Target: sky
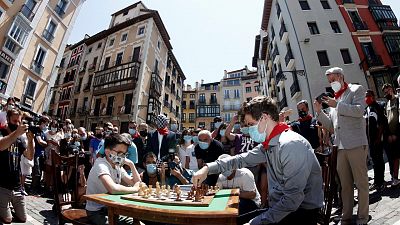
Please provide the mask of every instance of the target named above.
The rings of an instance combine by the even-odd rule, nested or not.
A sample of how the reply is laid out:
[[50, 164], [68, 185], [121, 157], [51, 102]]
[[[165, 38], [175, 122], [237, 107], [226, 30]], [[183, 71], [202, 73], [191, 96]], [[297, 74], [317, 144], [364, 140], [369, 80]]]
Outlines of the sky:
[[[204, 83], [220, 81], [224, 74], [224, 70], [230, 71], [240, 69], [246, 65], [252, 69], [251, 62], [254, 52], [255, 35], [259, 34], [261, 23], [264, 0], [142, 0], [147, 8], [158, 10], [170, 36], [174, 54], [187, 78], [185, 83], [193, 86], [195, 82], [204, 79]], [[85, 34], [93, 35], [109, 27], [111, 14], [136, 2], [135, 0], [86, 0], [78, 16], [70, 37], [68, 43], [72, 44], [82, 40]], [[398, 19], [400, 19], [400, 0], [382, 0], [383, 4], [390, 4]]]

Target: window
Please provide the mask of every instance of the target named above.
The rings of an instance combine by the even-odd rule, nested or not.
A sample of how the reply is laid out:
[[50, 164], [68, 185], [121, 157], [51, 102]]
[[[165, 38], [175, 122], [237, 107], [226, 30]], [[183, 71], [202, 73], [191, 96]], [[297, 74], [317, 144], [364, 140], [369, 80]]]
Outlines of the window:
[[195, 109], [195, 100], [190, 100], [190, 107], [189, 105], [190, 109]]
[[197, 127], [201, 128], [205, 128], [205, 122], [199, 122], [199, 126]]
[[160, 49], [161, 47], [161, 41], [159, 39], [157, 42], [157, 48]]
[[30, 79], [28, 79], [28, 80], [25, 91], [25, 95], [30, 97], [33, 98], [34, 96], [37, 83], [34, 81]]
[[128, 37], [128, 33], [124, 33], [125, 34], [122, 34], [121, 39], [120, 43], [121, 41], [121, 43], [126, 42]]
[[39, 66], [43, 65], [43, 62], [46, 55], [46, 50], [41, 47], [39, 47], [34, 60], [35, 64]]
[[123, 12], [123, 16], [126, 16], [127, 15], [129, 11], [127, 10]]
[[52, 20], [51, 19], [46, 29], [44, 30], [43, 35], [43, 36], [47, 41], [52, 42], [54, 38], [54, 34], [57, 26], [57, 24]]
[[220, 114], [220, 106], [218, 105], [201, 105], [197, 106], [197, 117], [212, 117], [219, 116]]
[[340, 50], [343, 60], [344, 64], [348, 64], [352, 63], [352, 60], [348, 49], [342, 49]]
[[121, 52], [117, 54], [116, 59], [115, 65], [120, 65], [122, 62], [123, 56], [123, 52]]
[[234, 98], [240, 98], [240, 90], [236, 90], [238, 89], [234, 90]]
[[190, 98], [193, 99], [195, 99], [195, 94], [190, 94]]
[[327, 53], [327, 51], [317, 51], [317, 55], [320, 63], [320, 66], [328, 66], [330, 65]]
[[3, 8], [0, 7], [0, 23], [2, 21], [2, 17], [4, 13], [5, 12]]
[[92, 52], [92, 48], [91, 46], [88, 50], [88, 53], [91, 53]]
[[105, 58], [104, 69], [107, 69], [109, 66], [110, 61], [110, 57], [107, 57]]
[[132, 60], [134, 62], [139, 62], [140, 60], [140, 48], [142, 47], [138, 46], [140, 47], [135, 47], [133, 51], [133, 55]]
[[300, 6], [302, 10], [310, 10], [310, 7], [307, 0], [299, 0]]
[[98, 49], [102, 47], [102, 43], [100, 43], [102, 42], [98, 43], [97, 48]]
[[14, 41], [18, 43], [22, 46], [24, 45], [26, 38], [30, 30], [31, 30], [21, 18], [17, 17], [16, 17], [12, 26], [10, 30], [9, 31], [8, 36]]
[[137, 35], [143, 35], [145, 32], [145, 26], [140, 27], [138, 28], [138, 32]]
[[224, 97], [225, 99], [229, 99], [230, 98], [229, 95], [229, 90], [224, 90]]
[[110, 39], [109, 43], [109, 47], [112, 47], [114, 45], [115, 39], [116, 38], [111, 38], [113, 39]]
[[155, 60], [154, 67], [154, 71], [157, 75], [158, 73], [158, 66], [159, 62], [156, 58]]
[[199, 94], [199, 103], [206, 103], [205, 94], [203, 93], [201, 94]]
[[331, 9], [331, 8], [327, 0], [321, 0], [321, 4], [324, 10], [325, 9]]
[[330, 21], [330, 24], [332, 29], [334, 33], [341, 33], [341, 30], [337, 21]]
[[5, 79], [8, 73], [9, 69], [9, 65], [4, 63], [5, 62], [0, 61], [0, 79]]
[[60, 0], [58, 4], [57, 4], [55, 8], [55, 12], [60, 16], [62, 17], [65, 13], [68, 3], [68, 1], [66, 0]]
[[316, 22], [309, 22], [307, 23], [309, 28], [310, 32], [312, 35], [319, 34], [319, 30], [317, 25]]
[[216, 93], [211, 93], [210, 102], [212, 104], [216, 104], [217, 102], [217, 100]]
[[251, 91], [251, 87], [246, 87], [246, 93], [250, 93]]
[[187, 116], [186, 118], [186, 113], [183, 113], [182, 116], [182, 122], [186, 122]]

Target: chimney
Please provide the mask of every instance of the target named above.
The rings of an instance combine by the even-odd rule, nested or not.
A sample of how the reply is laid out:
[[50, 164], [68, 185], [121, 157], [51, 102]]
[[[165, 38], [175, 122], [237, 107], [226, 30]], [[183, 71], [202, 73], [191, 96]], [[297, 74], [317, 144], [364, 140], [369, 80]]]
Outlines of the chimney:
[[187, 84], [187, 91], [191, 91], [192, 89], [191, 85]]
[[204, 80], [202, 78], [201, 80], [201, 85], [205, 84], [204, 83]]
[[224, 79], [227, 78], [227, 70], [224, 70], [224, 78], [223, 76]]

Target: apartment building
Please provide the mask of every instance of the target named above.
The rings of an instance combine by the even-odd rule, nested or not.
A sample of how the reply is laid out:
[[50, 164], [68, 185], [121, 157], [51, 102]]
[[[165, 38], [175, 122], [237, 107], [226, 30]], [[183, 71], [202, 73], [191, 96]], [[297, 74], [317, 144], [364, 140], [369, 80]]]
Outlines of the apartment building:
[[197, 91], [196, 89], [191, 87], [191, 85], [186, 85], [186, 87], [183, 91], [182, 104], [182, 129], [192, 129], [196, 128], [196, 120], [195, 122], [196, 114], [196, 107]]
[[214, 130], [215, 128], [213, 120], [216, 116], [221, 116], [221, 111], [220, 107], [221, 101], [221, 82], [206, 83], [202, 80], [200, 84], [196, 82], [197, 97], [196, 106], [196, 117], [195, 121], [196, 127], [204, 128], [210, 130]]
[[0, 77], [0, 98], [3, 103], [10, 96], [20, 99], [20, 106], [30, 111], [41, 113], [46, 110], [46, 105], [48, 105], [50, 100], [49, 96], [57, 74], [58, 68], [63, 55], [63, 50], [69, 37], [70, 33], [80, 9], [85, 0], [41, 0], [43, 1], [29, 0], [14, 1], [10, 0], [0, 0], [0, 33], [5, 34], [0, 37]]
[[362, 67], [367, 78], [369, 88], [375, 91], [380, 98], [384, 97], [381, 88], [384, 83], [391, 83], [397, 87], [396, 79], [399, 73], [400, 57], [400, 28], [396, 16], [389, 5], [383, 5], [380, 0], [336, 0], [342, 15], [351, 34], [361, 61], [360, 66]]
[[[183, 83], [186, 78], [173, 53], [169, 35], [157, 11], [149, 9], [141, 2], [137, 2], [113, 14], [109, 28], [92, 36], [84, 39], [68, 49], [69, 62], [73, 61], [72, 57], [74, 56], [76, 65], [71, 66], [69, 70], [76, 69], [70, 96], [55, 101], [59, 108], [59, 103], [68, 102], [68, 112], [57, 114], [58, 116], [67, 114], [74, 119], [75, 125], [84, 126], [92, 130], [97, 126], [109, 121], [120, 127], [121, 132], [127, 132], [129, 120], [135, 120], [139, 123], [144, 122], [151, 124], [155, 116], [162, 113], [172, 120], [181, 121], [181, 100]], [[74, 54], [77, 48], [82, 55], [78, 60]], [[163, 101], [169, 103], [167, 108], [162, 105]]]
[[[367, 86], [366, 78], [360, 66], [361, 61], [358, 56], [357, 50], [352, 40], [351, 34], [334, 0], [297, 0], [293, 1], [283, 0], [266, 0], [261, 27], [266, 29], [267, 36], [263, 36], [260, 31], [259, 52], [258, 59], [265, 59], [265, 75], [263, 85], [267, 84], [266, 93], [277, 100], [281, 109], [290, 108], [295, 109], [298, 101], [305, 99], [310, 102], [322, 92], [332, 91], [324, 75], [326, 70], [334, 66], [342, 67], [346, 74], [346, 81]], [[297, 116], [293, 114], [290, 119], [294, 120]]]
[[261, 89], [261, 85], [260, 78], [258, 75], [258, 71], [249, 71], [246, 76], [241, 77], [241, 81], [243, 89], [242, 88], [243, 98], [243, 102], [248, 102], [255, 97], [262, 95]]

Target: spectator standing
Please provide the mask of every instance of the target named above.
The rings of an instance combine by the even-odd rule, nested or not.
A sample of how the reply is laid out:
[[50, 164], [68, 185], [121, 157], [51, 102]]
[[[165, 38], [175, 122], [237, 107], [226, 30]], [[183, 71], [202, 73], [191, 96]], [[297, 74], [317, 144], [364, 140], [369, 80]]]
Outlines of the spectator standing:
[[213, 120], [214, 124], [214, 130], [212, 132], [212, 138], [216, 138], [216, 137], [219, 133], [219, 128], [222, 123], [222, 120], [220, 116], [216, 116]]
[[343, 205], [342, 217], [341, 220], [342, 224], [351, 224], [352, 220], [354, 201], [354, 183], [358, 190], [358, 205], [357, 224], [367, 224], [369, 217], [369, 188], [367, 171], [368, 171], [366, 163], [368, 154], [367, 148], [368, 142], [366, 132], [365, 120], [363, 116], [366, 105], [364, 98], [365, 94], [365, 90], [361, 85], [349, 84], [344, 81], [344, 73], [342, 68], [334, 67], [326, 71], [326, 76], [331, 86], [335, 93], [335, 98], [325, 97], [322, 99], [331, 109], [329, 114], [325, 114], [322, 110], [322, 104], [316, 99], [314, 103], [318, 121], [328, 130], [333, 130], [335, 135], [334, 143], [339, 149], [337, 157], [337, 170], [342, 189], [341, 194]]
[[224, 154], [234, 155], [235, 149], [234, 142], [229, 140], [227, 137], [226, 131], [227, 129], [227, 124], [223, 123], [222, 123], [217, 130], [218, 133], [214, 139], [220, 142], [223, 146], [223, 150]]
[[195, 155], [194, 146], [192, 140], [193, 139], [191, 135], [189, 130], [184, 130], [183, 132], [182, 130], [182, 135], [179, 144], [179, 157], [181, 162], [183, 162], [183, 168], [188, 169], [195, 171], [199, 170], [198, 169], [198, 167], [197, 160]]
[[382, 90], [384, 93], [387, 100], [386, 107], [386, 115], [388, 123], [388, 126], [384, 133], [385, 149], [388, 156], [390, 171], [392, 178], [392, 186], [396, 186], [400, 184], [400, 180], [398, 179], [400, 150], [399, 149], [399, 136], [400, 132], [399, 117], [399, 99], [395, 95], [392, 85], [388, 84], [383, 84]]
[[369, 146], [370, 154], [373, 162], [374, 176], [374, 183], [371, 189], [375, 189], [379, 191], [383, 189], [385, 183], [384, 179], [384, 175], [385, 165], [383, 157], [383, 145], [382, 141], [384, 128], [387, 126], [387, 120], [384, 114], [384, 110], [376, 101], [374, 92], [371, 90], [367, 90], [365, 97], [365, 101], [367, 105], [364, 114], [366, 121], [366, 127], [367, 135]]
[[303, 100], [297, 103], [297, 107], [299, 118], [296, 122], [291, 123], [292, 130], [301, 135], [309, 141], [309, 142], [315, 151], [320, 145], [320, 143], [318, 131], [318, 125], [317, 121], [309, 112], [309, 106], [307, 100]]
[[15, 98], [11, 97], [10, 96], [7, 100], [6, 104], [3, 107], [1, 112], [0, 113], [0, 128], [4, 128], [6, 126], [7, 122], [7, 111], [11, 109], [15, 108], [16, 101]]
[[0, 129], [0, 170], [2, 171], [0, 174], [0, 220], [4, 223], [12, 223], [12, 215], [10, 207], [10, 202], [14, 208], [16, 221], [24, 223], [26, 222], [27, 216], [25, 205], [25, 198], [21, 191], [20, 172], [21, 174], [20, 160], [22, 154], [29, 160], [33, 160], [34, 154], [34, 135], [30, 132], [27, 133], [28, 125], [23, 124], [21, 119], [22, 113], [20, 110], [12, 109], [7, 111], [7, 126]]
[[94, 138], [90, 139], [89, 150], [91, 154], [91, 157], [90, 161], [93, 166], [95, 159], [96, 161], [99, 145], [100, 143], [103, 139], [103, 128], [101, 127], [97, 127], [95, 129], [95, 133]]
[[131, 136], [132, 140], [136, 146], [138, 155], [138, 161], [136, 164], [137, 169], [141, 168], [142, 169], [146, 169], [144, 168], [143, 167], [142, 160], [144, 156], [145, 152], [145, 150], [144, 139], [147, 136], [147, 132], [146, 130], [144, 138], [141, 135], [139, 130], [138, 129], [136, 122], [132, 120], [129, 123], [128, 131]]
[[45, 133], [48, 131], [48, 127], [49, 119], [46, 117], [42, 117], [39, 119], [39, 123], [35, 134], [35, 148], [34, 161], [34, 165], [32, 173], [32, 188], [34, 192], [41, 192], [41, 184], [40, 184], [42, 177], [42, 173], [44, 170], [45, 153], [45, 149], [47, 146], [46, 137]]
[[176, 140], [176, 134], [168, 129], [168, 124], [167, 117], [164, 115], [158, 115], [155, 119], [155, 124], [157, 128], [157, 131], [153, 132], [150, 136], [149, 140], [148, 140], [146, 152], [152, 152], [156, 155], [159, 160], [161, 159], [169, 153], [169, 149], [174, 149], [174, 153], [176, 150], [177, 145]]

